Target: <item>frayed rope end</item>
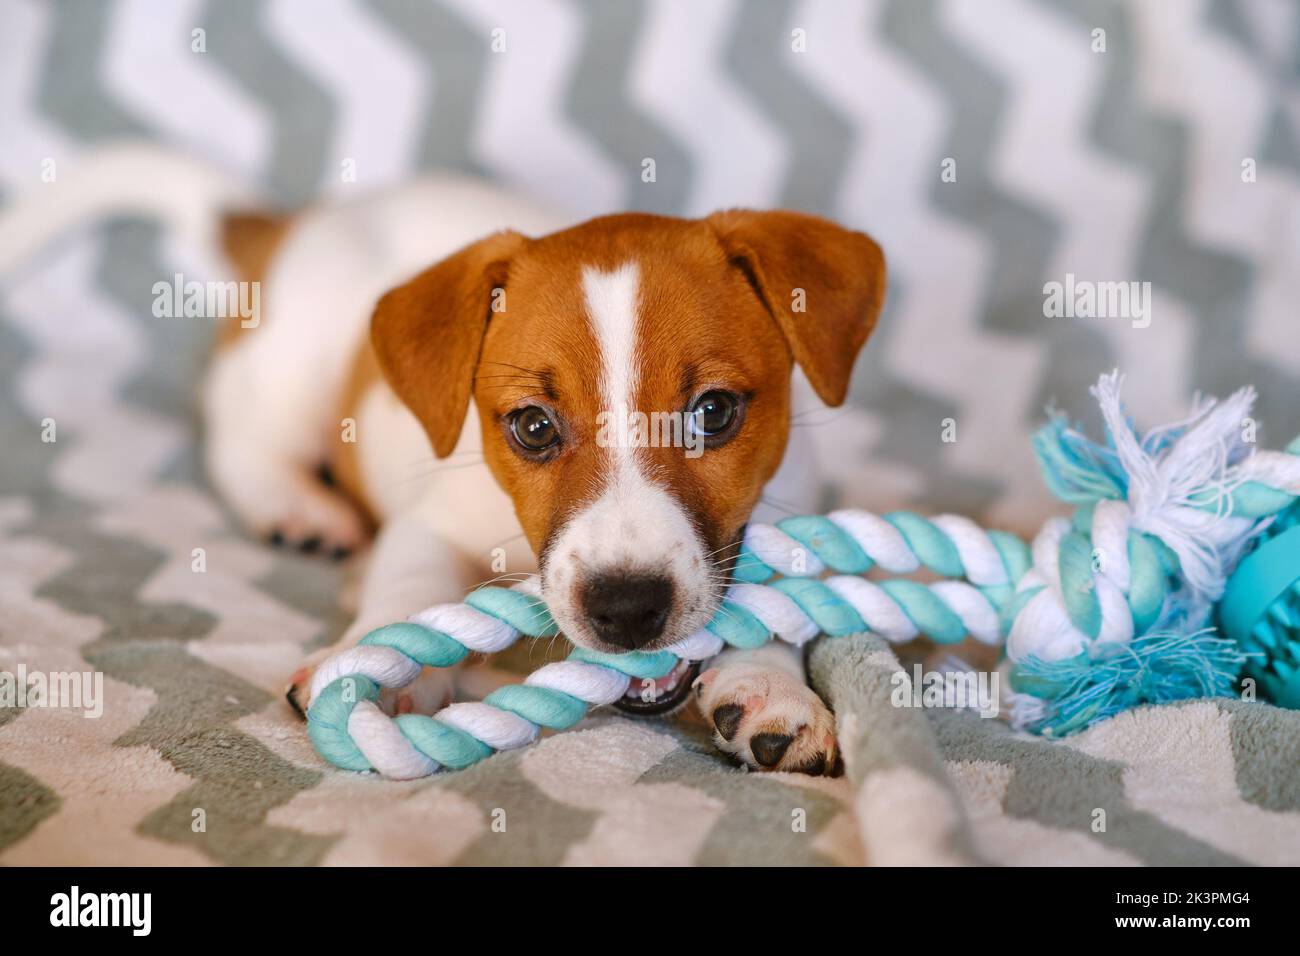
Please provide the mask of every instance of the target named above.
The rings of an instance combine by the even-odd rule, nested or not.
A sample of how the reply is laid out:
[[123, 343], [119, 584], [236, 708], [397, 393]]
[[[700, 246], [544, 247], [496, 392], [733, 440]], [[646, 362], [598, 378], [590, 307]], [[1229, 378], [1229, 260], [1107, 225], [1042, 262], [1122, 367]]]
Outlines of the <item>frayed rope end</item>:
[[1093, 649], [1094, 657], [1083, 654], [1066, 660], [1049, 662], [1030, 656], [1016, 663], [1009, 678], [1015, 692], [1030, 694], [1044, 702], [1043, 709], [1018, 722], [1019, 728], [1054, 737], [1069, 735], [1138, 704], [1171, 702], [1204, 697], [1231, 696], [1247, 657], [1233, 640], [1217, 636], [1213, 629], [1207, 628], [1188, 634], [1166, 632], [1146, 634], [1125, 645]]

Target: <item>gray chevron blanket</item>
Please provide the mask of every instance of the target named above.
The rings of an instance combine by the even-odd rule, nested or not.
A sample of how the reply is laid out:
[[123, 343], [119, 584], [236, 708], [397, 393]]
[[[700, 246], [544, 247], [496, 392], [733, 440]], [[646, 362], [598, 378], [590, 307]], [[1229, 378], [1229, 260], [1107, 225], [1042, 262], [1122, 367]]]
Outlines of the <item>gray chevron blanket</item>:
[[[1027, 438], [1049, 400], [1086, 418], [1089, 382], [1115, 365], [1129, 369], [1132, 411], [1146, 422], [1177, 419], [1196, 386], [1218, 395], [1254, 382], [1265, 446], [1300, 433], [1300, 352], [1296, 345], [1300, 203], [1300, 8], [1271, 0], [754, 0], [741, 3], [576, 0], [300, 3], [0, 0], [0, 200], [58, 185], [88, 147], [118, 137], [156, 138], [242, 174], [287, 204], [384, 184], [435, 164], [486, 173], [583, 215], [628, 208], [690, 215], [729, 205], [805, 208], [872, 232], [888, 252], [892, 276], [888, 306], [844, 410], [808, 426], [827, 436], [839, 504], [956, 512], [1027, 533], [1055, 508], [1034, 471]], [[268, 549], [241, 536], [205, 485], [197, 459], [195, 393], [213, 321], [154, 317], [151, 286], [213, 262], [152, 222], [113, 220], [74, 229], [0, 290], [0, 673], [38, 678], [81, 706], [0, 705], [0, 864], [879, 863], [1300, 863], [1300, 715], [1255, 703], [1208, 701], [1132, 711], [1063, 742], [1029, 738], [969, 712], [894, 707], [894, 652], [869, 636], [820, 643], [810, 658], [815, 681], [836, 707], [847, 772], [836, 780], [743, 773], [716, 756], [699, 724], [593, 716], [578, 729], [443, 778], [399, 784], [336, 771], [320, 763], [279, 693], [285, 674], [344, 627], [348, 570]], [[1047, 314], [1045, 285], [1079, 280], [1151, 282], [1146, 309], [1130, 319]]]
[[[838, 779], [747, 773], [720, 759], [698, 720], [634, 721], [603, 712], [524, 751], [500, 754], [465, 771], [410, 783], [331, 769], [311, 751], [302, 725], [276, 692], [288, 636], [311, 632], [305, 596], [319, 576], [304, 567], [277, 570], [217, 529], [198, 536], [222, 559], [248, 560], [250, 575], [213, 570], [199, 594], [222, 597], [220, 610], [197, 608], [188, 565], [156, 546], [101, 540], [97, 558], [41, 539], [46, 522], [12, 509], [2, 555], [12, 582], [0, 667], [26, 675], [97, 674], [80, 706], [0, 708], [0, 864], [274, 864], [953, 865], [986, 863], [1050, 865], [1295, 864], [1300, 853], [1300, 713], [1221, 699], [1132, 711], [1063, 742], [1029, 737], [968, 711], [926, 711], [896, 706], [909, 674], [884, 642], [870, 635], [819, 641], [810, 657], [813, 680], [835, 707], [847, 771]], [[176, 490], [155, 495], [152, 507], [192, 530], [216, 514], [201, 494]], [[297, 597], [298, 608], [278, 607], [263, 594], [269, 586]], [[128, 583], [135, 596], [119, 603], [103, 596]]]

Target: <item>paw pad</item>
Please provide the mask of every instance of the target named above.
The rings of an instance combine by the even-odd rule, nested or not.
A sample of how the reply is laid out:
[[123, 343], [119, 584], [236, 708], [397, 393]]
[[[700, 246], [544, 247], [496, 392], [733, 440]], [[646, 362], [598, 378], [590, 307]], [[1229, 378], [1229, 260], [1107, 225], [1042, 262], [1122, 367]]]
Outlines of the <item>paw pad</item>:
[[763, 732], [756, 735], [751, 739], [750, 748], [755, 760], [762, 766], [770, 768], [777, 765], [794, 739], [793, 735], [782, 733]]
[[723, 740], [730, 741], [735, 737], [745, 710], [738, 704], [730, 703], [721, 705], [713, 711], [712, 718], [715, 728]]

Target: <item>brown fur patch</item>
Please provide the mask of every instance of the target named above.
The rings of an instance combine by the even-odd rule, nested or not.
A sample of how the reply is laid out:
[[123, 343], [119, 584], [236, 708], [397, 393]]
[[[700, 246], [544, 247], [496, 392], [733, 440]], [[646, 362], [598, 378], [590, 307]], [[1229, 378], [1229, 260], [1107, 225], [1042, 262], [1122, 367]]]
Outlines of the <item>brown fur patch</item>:
[[[611, 453], [597, 444], [597, 415], [607, 410], [600, 380], [602, 357], [583, 294], [583, 270], [612, 271], [630, 262], [638, 267], [638, 412], [685, 412], [693, 399], [713, 387], [747, 397], [746, 418], [734, 438], [694, 459], [673, 447], [638, 450], [653, 477], [679, 498], [711, 551], [734, 544], [766, 484], [780, 464], [789, 431], [791, 366], [797, 356], [825, 401], [842, 402], [853, 360], [876, 320], [884, 290], [883, 258], [869, 237], [802, 214], [731, 212], [700, 221], [637, 214], [602, 217], [537, 240], [502, 233], [469, 247], [386, 296], [377, 308], [372, 334], [381, 364], [396, 390], [424, 424], [440, 456], [453, 447], [471, 392], [480, 414], [486, 462], [511, 499], [529, 541], [538, 555], [570, 515], [601, 492]], [[507, 427], [510, 413], [534, 403], [550, 411], [562, 436], [558, 452], [543, 461], [520, 453]], [[790, 291], [797, 287], [806, 290], [807, 313], [790, 309]], [[505, 288], [505, 311], [492, 312], [489, 297], [494, 288]]]
[[[633, 214], [603, 218], [535, 242], [510, 265], [508, 313], [494, 316], [485, 338], [474, 390], [484, 432], [485, 459], [513, 500], [527, 537], [537, 554], [575, 511], [598, 494], [610, 465], [610, 451], [597, 445], [597, 416], [607, 408], [599, 380], [602, 358], [583, 294], [582, 271], [589, 268], [609, 272], [631, 261], [638, 266], [638, 412], [683, 412], [706, 383], [752, 397], [746, 422], [732, 442], [692, 460], [679, 447], [638, 449], [650, 472], [681, 501], [711, 551], [732, 543], [781, 459], [788, 430], [791, 353], [769, 314], [734, 268], [705, 223]], [[538, 462], [517, 454], [504, 420], [511, 410], [540, 403], [557, 416], [563, 438], [562, 450], [552, 461]], [[684, 388], [688, 364], [698, 380], [691, 395]]]
[[[240, 281], [263, 283], [271, 262], [293, 222], [293, 216], [259, 212], [232, 212], [223, 215], [221, 222], [221, 247], [227, 258], [234, 264]], [[237, 320], [226, 320], [217, 327], [217, 348], [225, 348], [237, 341], [241, 333], [253, 331], [262, 324], [247, 329]]]

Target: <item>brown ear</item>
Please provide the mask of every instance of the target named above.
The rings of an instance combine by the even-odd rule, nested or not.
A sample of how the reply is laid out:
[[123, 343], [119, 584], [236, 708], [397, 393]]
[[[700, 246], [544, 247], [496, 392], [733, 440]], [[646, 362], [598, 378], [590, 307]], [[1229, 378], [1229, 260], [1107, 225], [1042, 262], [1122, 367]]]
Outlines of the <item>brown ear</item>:
[[759, 212], [729, 209], [708, 218], [730, 260], [740, 267], [786, 337], [794, 358], [823, 402], [834, 407], [844, 402], [855, 358], [877, 322], [885, 291], [885, 263], [881, 249], [871, 238], [818, 217], [790, 211]]
[[459, 251], [384, 295], [378, 302], [371, 321], [371, 341], [387, 381], [422, 424], [438, 457], [449, 455], [458, 441], [467, 411], [474, 375], [490, 313], [493, 290], [504, 286], [511, 258], [526, 241], [519, 233], [507, 231], [491, 235]]

